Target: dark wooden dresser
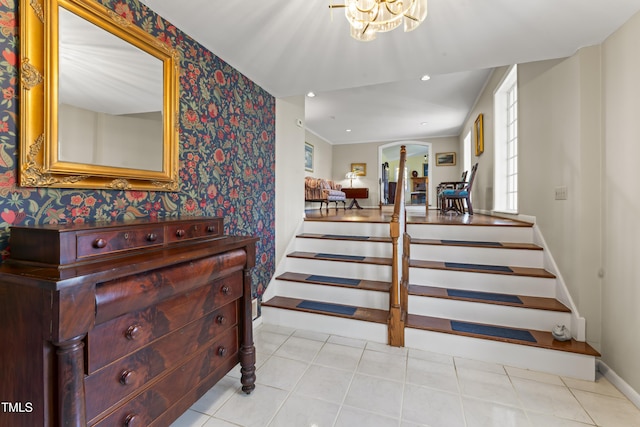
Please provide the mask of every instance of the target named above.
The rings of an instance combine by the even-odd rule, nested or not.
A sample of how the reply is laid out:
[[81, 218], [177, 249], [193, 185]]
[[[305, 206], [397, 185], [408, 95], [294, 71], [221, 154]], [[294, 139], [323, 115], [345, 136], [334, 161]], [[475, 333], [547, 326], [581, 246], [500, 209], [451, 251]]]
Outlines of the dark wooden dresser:
[[240, 362], [242, 389], [249, 394], [255, 387], [255, 351], [252, 334], [250, 271], [255, 262], [255, 237], [222, 236], [223, 218], [190, 218], [106, 224], [11, 227], [11, 256], [0, 268], [0, 401], [11, 403], [0, 408], [0, 426], [24, 427], [55, 426], [167, 426]]

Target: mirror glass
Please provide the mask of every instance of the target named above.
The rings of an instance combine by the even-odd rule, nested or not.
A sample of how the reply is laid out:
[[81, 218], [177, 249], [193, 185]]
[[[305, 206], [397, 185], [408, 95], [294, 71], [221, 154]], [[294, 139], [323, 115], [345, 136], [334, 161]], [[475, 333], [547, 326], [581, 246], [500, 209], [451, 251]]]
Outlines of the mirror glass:
[[20, 0], [21, 80], [21, 129], [19, 183], [25, 187], [47, 187], [171, 191], [179, 191], [178, 153], [179, 52], [165, 42], [161, 42], [146, 31], [125, 19], [95, 0]]
[[65, 9], [59, 7], [58, 78], [58, 157], [60, 161], [158, 171], [162, 171], [163, 139], [163, 70], [162, 61]]

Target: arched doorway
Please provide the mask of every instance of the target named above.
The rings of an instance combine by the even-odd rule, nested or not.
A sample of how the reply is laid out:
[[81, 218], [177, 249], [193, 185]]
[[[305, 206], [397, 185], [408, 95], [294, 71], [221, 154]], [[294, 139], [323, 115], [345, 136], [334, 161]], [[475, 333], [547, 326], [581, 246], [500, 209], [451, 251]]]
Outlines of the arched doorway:
[[[410, 178], [413, 171], [417, 172], [418, 176], [430, 176], [430, 167], [434, 164], [432, 144], [428, 142], [418, 141], [398, 141], [379, 146], [378, 151], [378, 175], [380, 186], [380, 205], [393, 204], [393, 200], [389, 196], [393, 195], [397, 174], [396, 170], [399, 162], [400, 147], [405, 144], [407, 151], [407, 160], [406, 164], [407, 168], [408, 178]], [[432, 179], [429, 179], [428, 189], [429, 201], [429, 206], [433, 205], [434, 196]], [[411, 199], [409, 196], [410, 188], [407, 188], [405, 197], [406, 203], [411, 203]], [[388, 165], [386, 172], [382, 169], [384, 164]]]

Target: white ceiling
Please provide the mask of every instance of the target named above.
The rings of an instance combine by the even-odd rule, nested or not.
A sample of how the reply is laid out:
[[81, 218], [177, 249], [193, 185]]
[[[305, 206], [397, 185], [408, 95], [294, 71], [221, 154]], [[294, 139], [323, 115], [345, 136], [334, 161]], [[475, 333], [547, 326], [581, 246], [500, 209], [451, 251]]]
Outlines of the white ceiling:
[[[278, 98], [305, 95], [309, 90], [318, 94], [314, 99], [306, 98], [305, 124], [307, 129], [334, 144], [377, 141], [403, 140], [416, 138], [457, 135], [493, 67], [570, 56], [580, 48], [600, 43], [640, 9], [640, 0], [430, 0], [428, 18], [417, 30], [405, 34], [401, 28], [378, 36], [376, 40], [366, 43], [351, 39], [343, 11], [329, 12], [330, 0], [141, 0], [149, 7]], [[418, 80], [424, 73], [433, 76], [427, 83]]]

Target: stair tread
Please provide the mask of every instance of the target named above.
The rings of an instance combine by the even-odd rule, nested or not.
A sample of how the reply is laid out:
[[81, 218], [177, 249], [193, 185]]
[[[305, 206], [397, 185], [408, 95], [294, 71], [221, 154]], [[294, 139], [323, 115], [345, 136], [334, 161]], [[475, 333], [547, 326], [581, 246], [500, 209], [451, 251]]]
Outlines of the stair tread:
[[[477, 338], [524, 345], [528, 346], [568, 352], [597, 357], [601, 354], [587, 343], [578, 341], [572, 339], [568, 341], [559, 341], [555, 340], [550, 332], [545, 331], [529, 330], [520, 328], [500, 327], [511, 330], [520, 331], [528, 331], [534, 338], [536, 342], [484, 335], [466, 332], [455, 331], [452, 326], [450, 319], [408, 314], [406, 327], [410, 328], [465, 336]], [[464, 323], [486, 326], [496, 326], [464, 321]]]
[[314, 274], [290, 272], [286, 272], [275, 278], [277, 279], [289, 281], [309, 283], [331, 286], [335, 286], [355, 289], [388, 292], [391, 286], [390, 282], [368, 280], [354, 279], [360, 282], [356, 285], [346, 285], [318, 280], [314, 280], [313, 276], [319, 276]]
[[[455, 296], [451, 296], [446, 292], [450, 289], [445, 288], [413, 284], [409, 286], [409, 294], [411, 295], [438, 298], [466, 301], [523, 308], [535, 309], [562, 312], [571, 312], [571, 310], [559, 301], [553, 298], [539, 297], [520, 295], [511, 295], [519, 298], [523, 304], [512, 302]], [[502, 295], [489, 292], [483, 292], [481, 293], [492, 295]]]
[[[350, 222], [362, 224], [364, 223], [377, 224], [389, 224], [391, 217], [390, 215], [387, 217], [378, 215], [378, 216], [363, 217], [353, 216], [348, 217], [332, 216], [327, 216], [322, 213], [310, 212], [306, 211], [304, 221], [309, 222], [336, 222], [340, 223], [345, 222]], [[353, 212], [347, 211], [347, 214], [356, 214], [360, 212]], [[315, 213], [320, 216], [310, 216]]]
[[[351, 262], [372, 264], [381, 265], [392, 265], [392, 259], [385, 257], [353, 256], [349, 255], [315, 253], [309, 252], [295, 251], [286, 255], [289, 257], [306, 259], [323, 260], [334, 261]], [[337, 257], [345, 257], [343, 258], [334, 258], [330, 255], [334, 255]]]
[[543, 250], [543, 248], [538, 245], [530, 243], [508, 242], [498, 242], [476, 241], [452, 240], [424, 239], [425, 238], [412, 238], [410, 243], [421, 245], [432, 245], [464, 247], [479, 247], [484, 248], [507, 249], [538, 250]]
[[443, 215], [434, 210], [428, 212], [426, 217], [424, 213], [408, 212], [406, 222], [407, 224], [416, 225], [422, 224], [433, 225], [461, 226], [488, 227], [512, 227], [530, 228], [534, 226], [534, 223], [488, 215], [466, 215], [462, 216], [456, 215]]
[[475, 265], [479, 268], [466, 267], [455, 267], [447, 266], [445, 262], [439, 261], [420, 260], [412, 259], [410, 261], [410, 267], [445, 270], [497, 274], [505, 275], [522, 276], [545, 278], [549, 278], [554, 279], [556, 276], [542, 268], [537, 268], [513, 266], [503, 266], [513, 270], [510, 272], [502, 271], [482, 270], [483, 264], [467, 264], [470, 266]]
[[346, 315], [342, 314], [297, 307], [304, 299], [276, 296], [267, 301], [262, 303], [262, 307], [269, 307], [292, 310], [345, 318], [370, 322], [386, 324], [388, 319], [388, 311], [384, 310], [370, 308], [342, 305], [348, 307], [352, 307], [356, 309], [354, 315]]
[[363, 236], [331, 234], [302, 233], [296, 236], [299, 238], [312, 238], [317, 239], [340, 240], [355, 241], [376, 242], [380, 242], [391, 243], [391, 237], [371, 236]]

